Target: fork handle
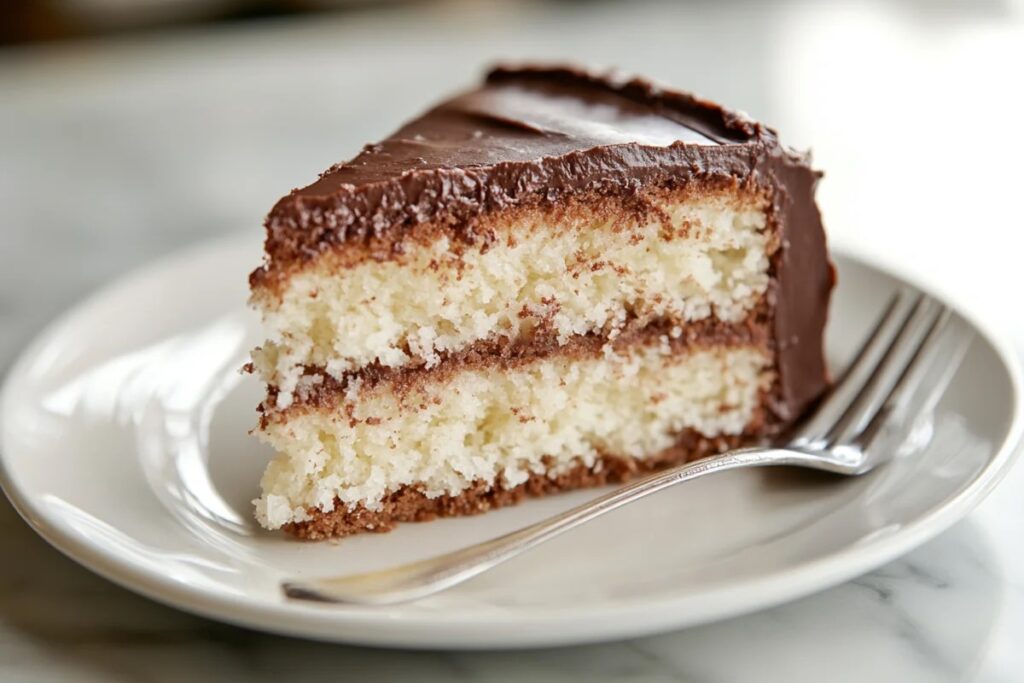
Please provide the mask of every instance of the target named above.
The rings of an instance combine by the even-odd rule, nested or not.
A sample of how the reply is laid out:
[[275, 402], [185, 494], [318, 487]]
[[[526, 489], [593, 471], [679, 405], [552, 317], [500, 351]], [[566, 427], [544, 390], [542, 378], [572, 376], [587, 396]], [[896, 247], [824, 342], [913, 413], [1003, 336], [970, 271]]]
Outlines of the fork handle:
[[388, 569], [333, 578], [284, 582], [282, 587], [287, 597], [317, 601], [369, 605], [385, 605], [415, 600], [451, 588], [567, 531], [627, 504], [677, 484], [712, 473], [744, 467], [775, 465], [814, 465], [814, 458], [797, 451], [777, 448], [749, 448], [734, 451], [684, 464], [653, 474], [572, 509], [500, 537], [445, 554]]

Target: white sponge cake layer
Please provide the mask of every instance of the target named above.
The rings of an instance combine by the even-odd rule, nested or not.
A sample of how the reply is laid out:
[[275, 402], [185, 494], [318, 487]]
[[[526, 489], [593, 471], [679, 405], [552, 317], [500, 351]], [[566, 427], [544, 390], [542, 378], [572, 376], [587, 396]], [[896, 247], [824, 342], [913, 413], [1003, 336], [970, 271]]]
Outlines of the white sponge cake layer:
[[301, 404], [268, 419], [259, 435], [279, 452], [262, 477], [262, 496], [255, 502], [258, 520], [269, 529], [309, 519], [309, 509], [331, 512], [337, 499], [347, 506], [377, 510], [386, 494], [414, 485], [430, 497], [457, 493], [480, 481], [511, 487], [524, 482], [531, 472], [555, 476], [581, 463], [593, 468], [601, 455], [648, 458], [673, 445], [679, 434], [692, 429], [708, 437], [740, 434], [756, 417], [761, 396], [773, 380], [771, 357], [758, 347], [699, 348], [673, 353], [666, 337], [660, 341], [615, 354], [579, 358], [567, 353], [544, 357], [511, 368], [467, 366], [438, 381], [423, 381], [404, 387], [400, 395], [387, 381], [361, 390], [331, 410]]
[[428, 239], [412, 240], [398, 256], [339, 265], [329, 254], [291, 276], [280, 292], [256, 291], [253, 296], [273, 337], [254, 353], [255, 366], [263, 377], [278, 388], [278, 408], [289, 405], [303, 366], [320, 366], [336, 377], [373, 363], [388, 367], [437, 363], [441, 354], [458, 351], [480, 340], [521, 337], [542, 326], [563, 344], [573, 336], [600, 330], [611, 335], [628, 320], [670, 319], [683, 323], [713, 316], [725, 321], [740, 321], [764, 294], [769, 283], [769, 259], [777, 240], [766, 227], [766, 208], [760, 196], [721, 191], [690, 197], [652, 194], [644, 199], [649, 210], [631, 213], [620, 206], [579, 204], [555, 211], [536, 210], [487, 226], [495, 237], [486, 248], [466, 247], [439, 230]]

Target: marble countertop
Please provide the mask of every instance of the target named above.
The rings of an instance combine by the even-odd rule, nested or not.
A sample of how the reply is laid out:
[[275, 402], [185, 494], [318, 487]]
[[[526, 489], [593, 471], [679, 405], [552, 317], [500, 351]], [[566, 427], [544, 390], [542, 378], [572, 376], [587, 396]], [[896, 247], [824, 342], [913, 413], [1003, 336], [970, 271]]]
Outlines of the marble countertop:
[[[833, 243], [898, 267], [994, 322], [1024, 350], [1024, 316], [1018, 306], [1024, 229], [1018, 206], [1024, 138], [1014, 131], [1024, 94], [1006, 80], [1024, 60], [1024, 7], [1018, 2], [906, 2], [888, 3], [691, 4], [451, 4], [392, 7], [330, 17], [0, 52], [0, 373], [41, 326], [87, 291], [172, 249], [249, 226], [258, 240], [262, 215], [279, 194], [388, 130], [443, 91], [472, 81], [484, 64], [497, 57], [569, 57], [649, 73], [740, 107], [776, 125], [797, 146], [813, 145], [817, 164], [829, 172], [819, 192]], [[146, 600], [94, 576], [50, 548], [0, 500], [0, 672], [2, 681], [410, 680], [775, 681], [1021, 681], [1024, 669], [1024, 467], [1019, 467], [971, 516], [933, 541], [886, 567], [823, 593], [757, 614], [675, 633], [611, 644], [521, 652], [436, 653], [389, 651], [321, 644], [266, 635], [204, 620]]]

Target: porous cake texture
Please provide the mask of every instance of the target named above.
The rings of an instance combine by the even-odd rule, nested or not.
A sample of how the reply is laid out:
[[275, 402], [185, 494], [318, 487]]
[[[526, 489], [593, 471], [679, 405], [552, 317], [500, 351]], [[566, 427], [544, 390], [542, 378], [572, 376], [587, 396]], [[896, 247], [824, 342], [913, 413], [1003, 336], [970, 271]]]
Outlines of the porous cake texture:
[[435, 366], [443, 354], [456, 352], [476, 342], [499, 337], [518, 339], [542, 329], [564, 343], [575, 335], [599, 332], [606, 335], [631, 323], [670, 319], [683, 323], [712, 316], [738, 322], [767, 291], [769, 255], [777, 246], [766, 226], [766, 202], [763, 197], [719, 190], [704, 192], [688, 201], [688, 189], [674, 192], [653, 191], [629, 198], [630, 208], [618, 197], [499, 215], [486, 219], [494, 240], [487, 250], [463, 249], [451, 236], [426, 227], [408, 236], [415, 245], [385, 263], [366, 255], [343, 266], [330, 257], [292, 278], [281, 298], [258, 299], [271, 329], [278, 331], [284, 343], [269, 342], [257, 352], [257, 364], [278, 389], [278, 407], [288, 406], [305, 366], [323, 367], [335, 377], [376, 362], [386, 367]]
[[280, 201], [268, 217], [267, 262], [251, 276], [253, 302], [262, 314], [270, 338], [253, 353], [252, 367], [269, 385], [257, 434], [278, 452], [264, 475], [255, 513], [262, 525], [311, 539], [390, 529], [396, 522], [479, 512], [537, 494], [611, 481], [767, 437], [798, 416], [826, 385], [821, 338], [833, 275], [812, 193], [817, 177], [804, 159], [781, 146], [771, 130], [704, 101], [640, 81], [558, 67], [495, 69], [482, 87], [450, 100]]

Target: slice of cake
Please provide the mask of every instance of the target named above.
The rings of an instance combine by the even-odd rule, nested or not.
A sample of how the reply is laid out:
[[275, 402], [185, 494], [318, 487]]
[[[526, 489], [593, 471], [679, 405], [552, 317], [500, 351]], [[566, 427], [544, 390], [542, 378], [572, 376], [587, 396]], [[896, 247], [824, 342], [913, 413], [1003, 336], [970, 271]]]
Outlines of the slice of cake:
[[821, 339], [834, 276], [813, 194], [817, 178], [807, 159], [781, 146], [773, 130], [709, 102], [644, 81], [556, 66], [494, 69], [481, 87], [443, 103], [277, 203], [267, 219], [266, 262], [251, 275], [252, 294], [270, 337], [253, 355], [253, 366], [269, 387], [257, 433], [278, 452], [263, 478], [255, 513], [262, 525], [308, 539], [390, 529], [397, 522], [476, 513], [541, 494], [610, 482], [766, 438], [797, 417], [827, 384]]

